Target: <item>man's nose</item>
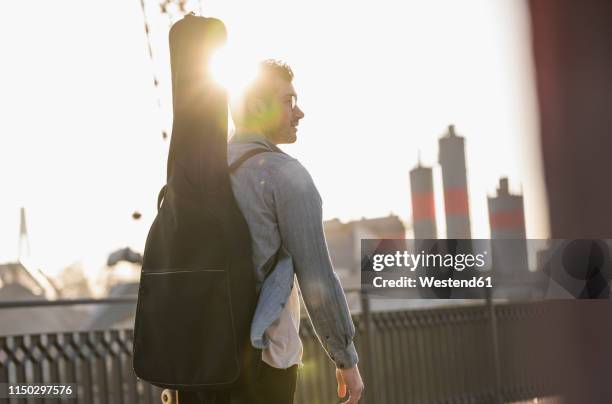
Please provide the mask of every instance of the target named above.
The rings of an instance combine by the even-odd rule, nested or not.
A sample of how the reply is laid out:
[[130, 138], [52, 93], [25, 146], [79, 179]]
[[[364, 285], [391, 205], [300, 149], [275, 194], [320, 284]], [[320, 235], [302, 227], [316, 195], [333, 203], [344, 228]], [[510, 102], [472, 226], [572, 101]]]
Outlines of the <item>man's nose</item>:
[[302, 119], [305, 115], [303, 111], [297, 106], [296, 105], [296, 110], [295, 112], [298, 119]]

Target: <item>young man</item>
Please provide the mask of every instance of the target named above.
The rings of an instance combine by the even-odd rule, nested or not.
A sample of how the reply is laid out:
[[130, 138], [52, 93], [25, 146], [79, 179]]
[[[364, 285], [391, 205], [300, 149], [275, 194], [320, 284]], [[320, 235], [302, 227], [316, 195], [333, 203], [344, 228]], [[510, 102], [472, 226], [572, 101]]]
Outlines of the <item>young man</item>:
[[297, 138], [297, 127], [304, 114], [297, 104], [297, 94], [292, 84], [293, 74], [288, 65], [272, 60], [261, 63], [259, 75], [240, 100], [233, 100], [232, 112], [236, 130], [228, 145], [228, 159], [230, 165], [253, 149], [265, 149], [269, 151], [254, 155], [243, 162], [231, 177], [234, 194], [249, 226], [253, 248], [253, 259], [260, 288], [260, 296], [251, 329], [251, 340], [254, 346], [262, 349], [263, 364], [252, 400], [263, 403], [292, 403], [296, 385], [297, 367], [302, 358], [302, 344], [299, 337], [300, 309], [297, 287], [298, 284], [307, 310], [323, 347], [335, 364], [339, 397], [350, 396], [347, 403], [358, 403], [364, 387], [357, 365], [358, 359], [353, 342], [354, 328], [343, 290], [330, 261], [322, 226], [322, 201], [309, 173], [298, 161], [280, 150], [276, 145], [294, 143]]

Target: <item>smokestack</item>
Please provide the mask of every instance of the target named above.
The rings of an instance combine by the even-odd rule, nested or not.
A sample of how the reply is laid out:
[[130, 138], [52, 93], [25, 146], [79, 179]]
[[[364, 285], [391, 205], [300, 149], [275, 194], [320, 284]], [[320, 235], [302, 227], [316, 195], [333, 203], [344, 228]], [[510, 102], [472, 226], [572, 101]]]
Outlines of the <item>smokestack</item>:
[[512, 299], [514, 295], [517, 299], [526, 292], [521, 286], [521, 279], [528, 279], [529, 274], [527, 246], [524, 220], [523, 199], [521, 195], [513, 195], [509, 193], [508, 178], [500, 178], [496, 197], [487, 197], [491, 235], [492, 240], [505, 240], [496, 242], [492, 258], [493, 267], [498, 281], [509, 286], [506, 290], [500, 289], [497, 294]]
[[509, 193], [508, 178], [500, 178], [496, 197], [487, 197], [488, 201], [489, 219], [492, 239], [525, 239], [526, 235], [524, 215], [523, 198], [521, 195], [514, 195]]
[[466, 168], [464, 138], [456, 134], [454, 125], [449, 125], [447, 134], [439, 139], [439, 162], [441, 166], [444, 192], [444, 200], [446, 217], [447, 233], [447, 238], [462, 239], [467, 239], [471, 238]]
[[429, 167], [422, 167], [419, 154], [419, 158], [417, 166], [410, 171], [410, 179], [412, 208], [414, 235], [415, 239], [437, 239], [437, 229], [435, 215], [435, 209], [433, 189], [433, 182], [432, 169]]

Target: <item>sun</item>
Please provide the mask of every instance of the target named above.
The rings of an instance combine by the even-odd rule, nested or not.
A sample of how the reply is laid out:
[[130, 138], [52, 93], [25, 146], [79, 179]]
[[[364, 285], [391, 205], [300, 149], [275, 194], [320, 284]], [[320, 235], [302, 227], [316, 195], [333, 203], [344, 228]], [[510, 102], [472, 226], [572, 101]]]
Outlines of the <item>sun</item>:
[[254, 79], [257, 73], [257, 67], [256, 63], [237, 50], [227, 45], [219, 48], [213, 53], [208, 66], [211, 75], [214, 80], [225, 88], [231, 98], [234, 99], [242, 94], [246, 88]]

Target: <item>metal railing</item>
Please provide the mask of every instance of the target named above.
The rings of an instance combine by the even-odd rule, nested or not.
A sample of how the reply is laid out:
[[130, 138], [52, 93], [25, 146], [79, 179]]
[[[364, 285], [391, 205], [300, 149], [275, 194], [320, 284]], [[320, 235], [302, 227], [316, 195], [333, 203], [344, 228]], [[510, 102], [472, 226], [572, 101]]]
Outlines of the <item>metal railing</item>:
[[[371, 313], [370, 325], [365, 315], [354, 316], [354, 321], [358, 331], [355, 342], [361, 357], [360, 367], [366, 386], [364, 403], [490, 403], [514, 401], [556, 394], [559, 387], [551, 377], [560, 366], [557, 346], [543, 341], [543, 335], [552, 335], [556, 327], [553, 320], [554, 314], [561, 314], [552, 304], [494, 305], [500, 332], [498, 343], [501, 369], [499, 392], [496, 383], [494, 348], [490, 324], [490, 313], [486, 306], [456, 307], [452, 308]], [[336, 387], [333, 367], [323, 352], [309, 324], [301, 324], [304, 344], [304, 368], [298, 378], [298, 403], [330, 403], [334, 401]], [[543, 318], [550, 320], [545, 325]]]
[[4, 301], [0, 301], [0, 309], [24, 308], [33, 307], [67, 306], [82, 305], [122, 304], [136, 304], [138, 298], [134, 296], [125, 296], [123, 297], [115, 297], [94, 299], [90, 298], [64, 299], [52, 300], [26, 300]]
[[[499, 334], [496, 345], [500, 361], [500, 380], [496, 382], [495, 348], [492, 337], [491, 312], [486, 306], [462, 306], [449, 308], [387, 312], [366, 312], [354, 316], [356, 331], [355, 343], [361, 356], [360, 367], [366, 386], [362, 403], [390, 404], [399, 403], [490, 403], [517, 400], [550, 395], [559, 388], [551, 375], [561, 365], [558, 353], [563, 347], [549, 340], [559, 329], [562, 308], [550, 302], [541, 303], [493, 305]], [[161, 389], [136, 379], [131, 364], [133, 331], [129, 329], [80, 332], [70, 332], [0, 337], [0, 383], [54, 382], [77, 383], [78, 403], [160, 403]], [[304, 344], [304, 365], [299, 372], [296, 402], [304, 404], [330, 403], [337, 402], [334, 368], [321, 347], [308, 321], [302, 321], [300, 333]], [[125, 299], [112, 299], [104, 303], [126, 303]]]

